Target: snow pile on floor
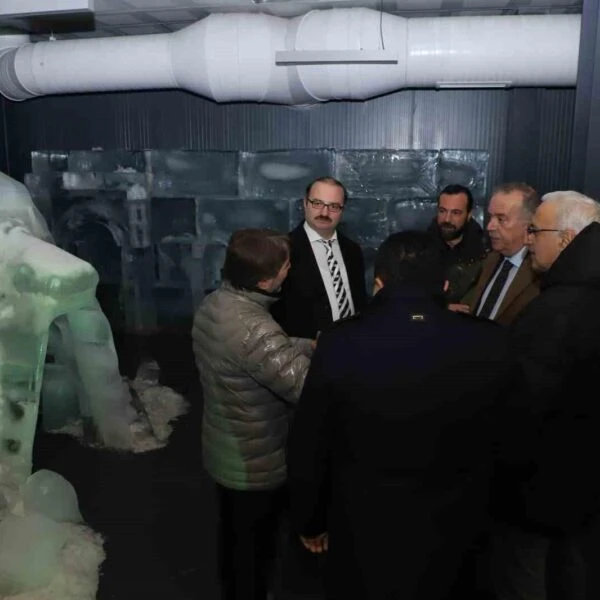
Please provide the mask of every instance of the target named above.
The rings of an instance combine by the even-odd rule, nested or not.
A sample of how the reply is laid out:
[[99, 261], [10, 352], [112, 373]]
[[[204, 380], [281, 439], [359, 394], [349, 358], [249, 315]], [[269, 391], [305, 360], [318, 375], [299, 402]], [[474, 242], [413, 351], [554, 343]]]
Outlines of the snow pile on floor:
[[[170, 436], [173, 430], [173, 422], [188, 411], [189, 404], [182, 395], [176, 392], [170, 387], [160, 385], [159, 380], [160, 369], [155, 361], [148, 361], [141, 364], [134, 380], [127, 381], [131, 394], [131, 402], [137, 416], [129, 425], [132, 436], [132, 446], [130, 450], [135, 453], [145, 452], [161, 448], [167, 445]], [[83, 425], [80, 419], [52, 432], [68, 434], [83, 443], [87, 443]], [[100, 444], [89, 443], [99, 448], [106, 448]]]
[[137, 402], [134, 401], [134, 406], [144, 418], [136, 420], [132, 425], [134, 437], [134, 452], [142, 452], [158, 448], [166, 445], [173, 429], [172, 423], [179, 417], [188, 411], [189, 405], [185, 399], [171, 388], [159, 384], [159, 377], [160, 371], [156, 362], [150, 361], [142, 364], [139, 368], [135, 379], [129, 383], [132, 393]]
[[[0, 599], [5, 600], [95, 600], [99, 579], [99, 568], [105, 557], [102, 537], [86, 526], [66, 523], [56, 524], [66, 538], [58, 554], [54, 574], [48, 584], [41, 587], [11, 594], [0, 594]], [[32, 558], [42, 553], [33, 551], [37, 543], [29, 544], [25, 559], [30, 568]], [[5, 568], [5, 562], [0, 569], [0, 586], [6, 577]], [[6, 587], [14, 587], [14, 580], [11, 576], [6, 582]], [[14, 531], [20, 531], [18, 525]], [[15, 556], [14, 549], [10, 553]], [[14, 517], [17, 519], [26, 517]]]
[[100, 565], [105, 557], [102, 537], [82, 523], [75, 491], [69, 482], [54, 471], [41, 470], [31, 475], [15, 495], [4, 494], [5, 499], [11, 497], [14, 501], [4, 507], [0, 515], [0, 600], [94, 600], [98, 586]]

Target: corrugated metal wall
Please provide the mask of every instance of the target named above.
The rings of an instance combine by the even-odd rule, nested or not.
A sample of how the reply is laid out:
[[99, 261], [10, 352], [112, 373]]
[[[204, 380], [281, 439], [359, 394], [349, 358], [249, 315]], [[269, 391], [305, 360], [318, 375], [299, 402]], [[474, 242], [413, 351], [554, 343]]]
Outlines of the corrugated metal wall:
[[[489, 186], [511, 179], [526, 179], [542, 192], [567, 186], [575, 93], [575, 89], [536, 89], [524, 94], [514, 90], [406, 90], [363, 102], [332, 102], [309, 107], [292, 107], [246, 103], [220, 104], [180, 91], [132, 92], [46, 97], [19, 103], [3, 100], [6, 116], [7, 172], [20, 180], [30, 169], [30, 151], [35, 150], [61, 150], [101, 148], [144, 149], [242, 150], [292, 149], [325, 147], [343, 149], [430, 149], [453, 148], [486, 150], [490, 152]], [[518, 115], [528, 114], [526, 128]], [[513, 151], [517, 160], [506, 160]]]

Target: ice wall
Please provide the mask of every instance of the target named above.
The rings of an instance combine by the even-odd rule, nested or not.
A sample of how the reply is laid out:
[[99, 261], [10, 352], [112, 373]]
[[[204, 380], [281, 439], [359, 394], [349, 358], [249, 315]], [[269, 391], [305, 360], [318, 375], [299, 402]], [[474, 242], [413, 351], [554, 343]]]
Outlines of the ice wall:
[[448, 183], [460, 183], [471, 187], [476, 201], [475, 216], [483, 224], [487, 187], [488, 152], [464, 149], [422, 150], [356, 150], [304, 149], [288, 151], [230, 152], [146, 150], [142, 151], [106, 150], [37, 151], [32, 153], [32, 171], [24, 179], [40, 210], [47, 216], [58, 245], [93, 264], [100, 276], [99, 293], [106, 297], [105, 312], [114, 326], [142, 333], [173, 327], [187, 327], [195, 307], [207, 292], [218, 286], [225, 248], [231, 233], [241, 227], [272, 227], [286, 232], [302, 220], [302, 199], [306, 185], [316, 177], [334, 175], [347, 185], [350, 199], [343, 218], [343, 229], [362, 244], [367, 261], [366, 279], [370, 282], [374, 252], [390, 232], [411, 228], [426, 229], [434, 215], [437, 193]]

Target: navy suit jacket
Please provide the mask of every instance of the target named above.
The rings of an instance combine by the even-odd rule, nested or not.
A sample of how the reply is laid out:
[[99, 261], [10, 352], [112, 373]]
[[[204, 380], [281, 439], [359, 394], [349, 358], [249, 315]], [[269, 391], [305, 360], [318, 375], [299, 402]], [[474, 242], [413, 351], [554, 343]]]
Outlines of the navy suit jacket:
[[[327, 294], [316, 259], [302, 223], [289, 234], [291, 242], [291, 268], [281, 290], [281, 298], [272, 306], [272, 314], [288, 335], [314, 339], [319, 331], [323, 331], [334, 322]], [[362, 251], [359, 245], [337, 231], [337, 237], [347, 273], [355, 311], [360, 312], [367, 303], [364, 260]]]

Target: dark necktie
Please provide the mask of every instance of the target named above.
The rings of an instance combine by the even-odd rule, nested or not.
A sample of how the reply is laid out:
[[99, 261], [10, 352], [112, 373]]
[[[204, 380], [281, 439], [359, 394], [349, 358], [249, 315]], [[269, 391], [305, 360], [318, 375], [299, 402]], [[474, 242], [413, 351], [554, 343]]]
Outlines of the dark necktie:
[[321, 239], [325, 246], [327, 262], [332, 279], [335, 295], [339, 310], [339, 318], [341, 319], [351, 315], [351, 309], [342, 278], [339, 265], [333, 253], [332, 240]]
[[484, 318], [489, 318], [496, 303], [504, 287], [510, 272], [513, 266], [509, 260], [504, 259], [502, 266], [496, 277], [484, 303], [481, 307], [477, 315]]

